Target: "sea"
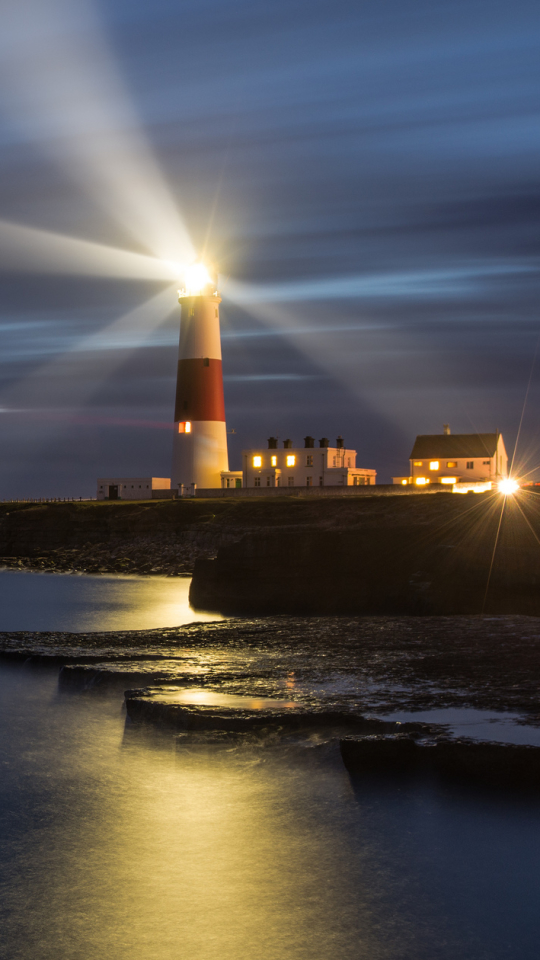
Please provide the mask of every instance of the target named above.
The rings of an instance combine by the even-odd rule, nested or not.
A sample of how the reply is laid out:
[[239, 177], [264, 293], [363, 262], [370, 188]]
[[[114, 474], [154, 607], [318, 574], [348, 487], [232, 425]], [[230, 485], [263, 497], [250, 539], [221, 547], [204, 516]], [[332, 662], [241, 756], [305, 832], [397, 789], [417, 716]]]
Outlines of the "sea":
[[[128, 723], [118, 690], [67, 691], [58, 687], [58, 666], [0, 660], [0, 957], [5, 960], [322, 960], [538, 960], [540, 937], [540, 802], [537, 798], [429, 783], [350, 779], [335, 743], [191, 743], [166, 731]], [[63, 575], [0, 571], [0, 630], [105, 630], [158, 628], [212, 617], [189, 609], [187, 579]]]

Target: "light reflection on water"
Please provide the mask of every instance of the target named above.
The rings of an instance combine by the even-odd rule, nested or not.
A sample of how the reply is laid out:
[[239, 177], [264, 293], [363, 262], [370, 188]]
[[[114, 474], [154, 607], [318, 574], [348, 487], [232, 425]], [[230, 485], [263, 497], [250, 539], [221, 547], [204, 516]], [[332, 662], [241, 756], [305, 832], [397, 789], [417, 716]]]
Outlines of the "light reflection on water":
[[179, 749], [173, 736], [125, 725], [118, 698], [58, 695], [56, 670], [0, 664], [0, 844], [2, 957], [21, 960], [254, 960], [536, 960], [538, 951], [538, 855], [540, 847], [540, 810], [537, 803], [415, 785], [389, 789], [350, 781], [335, 749], [242, 747], [238, 740], [223, 746]]
[[144, 577], [108, 575], [75, 575], [38, 573], [3, 570], [0, 574], [0, 631], [70, 631], [74, 632], [147, 629], [173, 627], [188, 623], [224, 619], [219, 614], [194, 611], [189, 605], [190, 578]]
[[214, 690], [201, 688], [168, 688], [162, 687], [157, 693], [157, 698], [161, 701], [167, 700], [169, 702], [188, 705], [195, 705], [203, 707], [224, 707], [234, 709], [244, 709], [250, 711], [263, 710], [275, 710], [298, 709], [298, 703], [290, 701], [259, 697], [254, 697], [223, 693]]

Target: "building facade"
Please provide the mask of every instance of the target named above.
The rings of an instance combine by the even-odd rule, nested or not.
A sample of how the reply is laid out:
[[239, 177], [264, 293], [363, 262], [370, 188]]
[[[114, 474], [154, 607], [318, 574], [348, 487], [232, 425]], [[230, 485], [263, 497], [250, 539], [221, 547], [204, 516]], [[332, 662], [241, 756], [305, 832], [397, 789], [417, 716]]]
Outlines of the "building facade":
[[[304, 437], [304, 448], [294, 447], [291, 439], [285, 439], [280, 449], [277, 438], [268, 439], [268, 447], [242, 451], [242, 487], [290, 487], [374, 485], [376, 481], [376, 470], [356, 467], [357, 450], [346, 448], [341, 437], [337, 439], [336, 446], [330, 446], [327, 438], [322, 438], [316, 449], [314, 437]], [[231, 475], [224, 474], [222, 478], [222, 486], [226, 485], [227, 480]]]
[[418, 435], [410, 456], [410, 473], [408, 477], [395, 477], [392, 482], [403, 484], [414, 484], [420, 487], [435, 483], [451, 486], [458, 484], [490, 484], [498, 482], [508, 476], [508, 458], [501, 433], [470, 434], [451, 434], [449, 427], [445, 426], [444, 433], [439, 435]]
[[97, 500], [118, 500], [164, 499], [172, 497], [171, 484], [170, 478], [144, 477], [146, 478], [97, 478]]

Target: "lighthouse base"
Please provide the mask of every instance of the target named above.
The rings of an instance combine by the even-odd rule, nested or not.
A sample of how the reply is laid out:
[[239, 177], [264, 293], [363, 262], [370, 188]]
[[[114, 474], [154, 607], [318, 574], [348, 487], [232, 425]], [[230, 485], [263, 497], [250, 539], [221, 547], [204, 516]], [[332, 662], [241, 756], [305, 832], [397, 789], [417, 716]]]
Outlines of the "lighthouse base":
[[189, 432], [184, 432], [187, 424], [175, 422], [175, 432], [173, 444], [173, 458], [171, 488], [181, 495], [192, 493], [197, 488], [221, 488], [221, 473], [228, 470], [228, 457], [226, 425], [224, 421], [191, 421]]

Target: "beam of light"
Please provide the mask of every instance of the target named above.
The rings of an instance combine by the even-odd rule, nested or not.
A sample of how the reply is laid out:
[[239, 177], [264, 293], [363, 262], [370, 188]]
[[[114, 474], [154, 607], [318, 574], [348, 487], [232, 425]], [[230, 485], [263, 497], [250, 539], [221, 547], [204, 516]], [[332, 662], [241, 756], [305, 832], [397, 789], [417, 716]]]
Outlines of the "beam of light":
[[520, 489], [518, 483], [514, 479], [510, 478], [506, 478], [499, 482], [498, 487], [499, 492], [505, 496], [509, 496], [514, 494]]
[[171, 281], [180, 276], [181, 268], [177, 263], [81, 239], [0, 220], [0, 266], [4, 269], [37, 272], [162, 281]]
[[[133, 350], [144, 345], [154, 330], [166, 320], [176, 306], [174, 286], [169, 286], [143, 304], [123, 315], [107, 327], [77, 341], [61, 356], [45, 364], [1, 393], [0, 404], [9, 409], [36, 406], [51, 408], [62, 407], [72, 411], [83, 404], [100, 389], [103, 384]], [[34, 448], [32, 455], [37, 455]]]
[[531, 365], [531, 368], [522, 408], [515, 444], [510, 467], [510, 473], [512, 473], [516, 456], [519, 441], [526, 407], [529, 394], [540, 341], [540, 336], [536, 340], [536, 345]]
[[[368, 399], [366, 385], [360, 374], [360, 360], [366, 361], [366, 357], [351, 347], [350, 336], [341, 338], [334, 335], [339, 330], [329, 325], [313, 326], [312, 319], [303, 327], [299, 324], [299, 315], [281, 304], [259, 301], [252, 293], [252, 288], [237, 281], [228, 281], [220, 286], [228, 299], [239, 306], [269, 329], [277, 332], [289, 341], [321, 370], [328, 374], [347, 389], [351, 395], [360, 399], [366, 411], [377, 407], [378, 414], [401, 429], [403, 411], [390, 398], [372, 395]], [[403, 334], [394, 333], [392, 342], [393, 350], [397, 352], [405, 341]], [[432, 372], [436, 369], [437, 357], [431, 356], [430, 363]], [[372, 329], [362, 325], [357, 329], [360, 334], [366, 329]], [[405, 343], [404, 349], [410, 349], [410, 344]], [[348, 331], [353, 332], [348, 325]]]
[[485, 611], [494, 563], [502, 525], [507, 500], [506, 495], [502, 500], [502, 504], [495, 537], [488, 573], [485, 591], [482, 604], [481, 613], [483, 615]]
[[2, 34], [0, 40], [0, 97], [3, 109], [20, 136], [34, 143], [58, 164], [95, 203], [145, 249], [162, 259], [189, 261], [194, 258], [194, 250], [185, 225], [149, 147], [107, 41], [96, 8], [89, 0], [18, 0], [2, 6]]
[[263, 303], [282, 303], [315, 300], [391, 298], [402, 298], [460, 297], [482, 288], [484, 281], [502, 276], [537, 272], [538, 268], [533, 265], [485, 262], [451, 269], [416, 271], [369, 275], [363, 274], [288, 282], [280, 284], [265, 285], [245, 284], [231, 278], [222, 284], [222, 293], [241, 306], [250, 306]]

